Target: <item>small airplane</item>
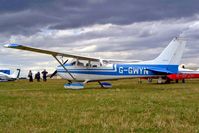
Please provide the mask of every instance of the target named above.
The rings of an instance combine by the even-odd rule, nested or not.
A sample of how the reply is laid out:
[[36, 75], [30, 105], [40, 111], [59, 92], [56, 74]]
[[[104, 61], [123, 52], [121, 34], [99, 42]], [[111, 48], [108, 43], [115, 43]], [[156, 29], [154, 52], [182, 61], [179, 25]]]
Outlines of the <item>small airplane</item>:
[[[7, 44], [3, 47], [36, 52], [46, 54], [53, 56], [57, 61], [60, 65], [56, 69], [52, 76], [56, 74], [69, 81], [64, 86], [65, 88], [74, 89], [80, 89], [84, 88], [86, 83], [91, 82], [97, 82], [104, 88], [108, 88], [113, 86], [110, 83], [102, 81], [111, 80], [124, 79], [129, 78], [154, 77], [161, 77], [162, 75], [177, 74], [178, 72], [178, 67], [186, 44], [185, 40], [179, 37], [175, 37], [169, 44], [158, 57], [153, 60], [145, 61], [134, 60], [132, 61], [103, 59], [99, 58], [89, 57], [66, 53], [62, 53], [53, 51], [45, 50], [17, 44]], [[67, 57], [66, 61], [61, 61], [58, 57]]]
[[173, 74], [167, 75], [167, 83], [170, 83], [172, 81], [176, 81], [177, 84], [179, 80], [182, 80], [182, 83], [185, 83], [185, 79], [188, 79], [199, 78], [199, 68], [198, 70], [186, 69], [184, 67], [183, 65], [183, 67], [179, 67], [179, 73], [177, 74]]
[[198, 70], [186, 69], [185, 69], [184, 65], [180, 66], [179, 65], [178, 72], [179, 73], [174, 74], [164, 75], [161, 77], [162, 76], [156, 77], [148, 77], [140, 78], [139, 83], [141, 83], [141, 79], [149, 80], [148, 81], [148, 83], [151, 83], [153, 79], [158, 79], [158, 82], [156, 83], [163, 84], [161, 83], [165, 84], [164, 83], [168, 84], [172, 82], [170, 81], [175, 81], [177, 84], [179, 80], [182, 80], [182, 83], [185, 83], [185, 79], [188, 79], [199, 78], [199, 68]]
[[11, 74], [11, 70], [6, 68], [7, 69], [3, 68], [0, 68], [0, 82], [13, 81], [18, 79], [20, 75], [20, 71], [22, 70], [18, 69], [17, 68], [17, 72], [16, 70], [15, 72]]

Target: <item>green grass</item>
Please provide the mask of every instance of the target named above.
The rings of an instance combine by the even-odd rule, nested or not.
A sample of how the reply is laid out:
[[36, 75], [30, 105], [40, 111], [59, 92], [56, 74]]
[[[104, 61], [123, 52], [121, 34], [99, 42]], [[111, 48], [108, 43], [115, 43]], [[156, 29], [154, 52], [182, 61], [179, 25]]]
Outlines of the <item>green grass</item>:
[[28, 81], [20, 81], [5, 83], [0, 83], [0, 132], [18, 132], [22, 133], [33, 132], [89, 132], [95, 133], [110, 132], [134, 132], [139, 133], [146, 132], [152, 133], [157, 132], [170, 133], [199, 133], [199, 80], [190, 80], [185, 84], [158, 84], [154, 83], [150, 84], [146, 83], [146, 81], [142, 84], [138, 84], [136, 79], [132, 80], [125, 80], [113, 81], [113, 88], [107, 89], [101, 89], [97, 83], [89, 83], [84, 90], [67, 90], [63, 88], [64, 80], [51, 80], [46, 83], [40, 82], [29, 83]]

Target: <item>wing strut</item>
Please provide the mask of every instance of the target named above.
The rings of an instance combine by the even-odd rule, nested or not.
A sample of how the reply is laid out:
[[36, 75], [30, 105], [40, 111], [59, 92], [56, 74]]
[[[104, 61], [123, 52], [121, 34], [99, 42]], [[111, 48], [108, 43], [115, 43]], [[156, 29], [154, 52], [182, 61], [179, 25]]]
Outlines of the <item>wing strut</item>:
[[76, 80], [74, 76], [67, 70], [69, 69], [65, 69], [67, 68], [63, 65], [65, 64], [62, 64], [58, 58], [54, 55], [53, 56], [59, 63], [65, 70], [72, 78], [74, 80]]

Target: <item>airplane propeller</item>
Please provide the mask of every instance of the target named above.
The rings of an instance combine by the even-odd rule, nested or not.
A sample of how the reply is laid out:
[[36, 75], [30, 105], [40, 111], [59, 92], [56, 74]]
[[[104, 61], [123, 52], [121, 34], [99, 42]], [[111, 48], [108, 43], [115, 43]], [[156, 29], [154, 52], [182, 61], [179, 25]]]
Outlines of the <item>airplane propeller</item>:
[[51, 74], [50, 78], [54, 77], [57, 73], [57, 70], [56, 70]]
[[[54, 77], [57, 74], [57, 70], [54, 71], [51, 75], [50, 78]], [[68, 59], [63, 63], [63, 65], [66, 64], [68, 62]], [[63, 59], [62, 59], [62, 62], [63, 62]], [[63, 57], [62, 57], [63, 58]]]

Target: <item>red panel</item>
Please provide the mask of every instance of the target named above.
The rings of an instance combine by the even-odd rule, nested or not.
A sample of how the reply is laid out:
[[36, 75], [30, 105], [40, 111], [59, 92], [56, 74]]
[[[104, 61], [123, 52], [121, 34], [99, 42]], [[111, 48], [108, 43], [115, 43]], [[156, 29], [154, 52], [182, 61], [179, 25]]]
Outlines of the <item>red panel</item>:
[[191, 74], [185, 73], [187, 74], [173, 74], [166, 76], [169, 78], [173, 80], [177, 80], [178, 78], [178, 80], [185, 79], [195, 78], [199, 78], [199, 74]]

